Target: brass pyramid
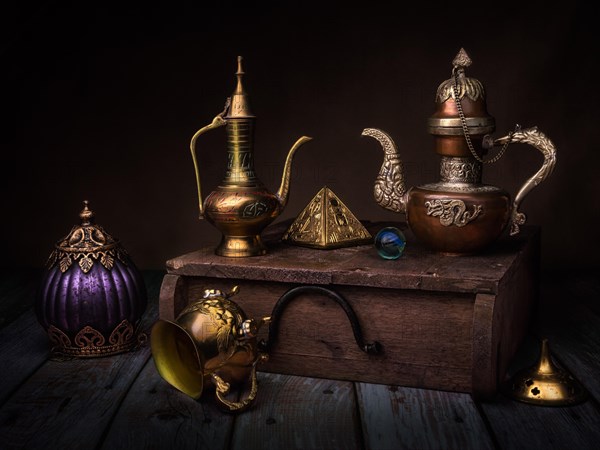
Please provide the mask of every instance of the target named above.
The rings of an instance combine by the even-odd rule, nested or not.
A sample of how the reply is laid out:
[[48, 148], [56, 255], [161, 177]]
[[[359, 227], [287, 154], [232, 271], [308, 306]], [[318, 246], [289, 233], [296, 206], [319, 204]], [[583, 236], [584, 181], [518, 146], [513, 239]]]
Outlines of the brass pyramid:
[[354, 215], [335, 194], [326, 185], [312, 199], [291, 225], [282, 237], [282, 241], [296, 245], [322, 249], [331, 249], [372, 243], [373, 239], [371, 235]]

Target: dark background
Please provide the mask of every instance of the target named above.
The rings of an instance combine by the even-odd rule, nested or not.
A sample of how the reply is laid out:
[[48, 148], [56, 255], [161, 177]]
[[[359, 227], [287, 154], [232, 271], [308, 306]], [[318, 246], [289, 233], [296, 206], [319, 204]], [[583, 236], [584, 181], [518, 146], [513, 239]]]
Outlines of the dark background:
[[[276, 191], [287, 151], [301, 134], [315, 138], [296, 153], [289, 204], [278, 220], [295, 217], [321, 187], [328, 185], [361, 220], [402, 220], [402, 216], [381, 209], [372, 199], [372, 185], [384, 155], [375, 142], [359, 136], [365, 126], [387, 130], [398, 144], [405, 164], [408, 187], [438, 179], [438, 161], [425, 125], [433, 110], [436, 87], [451, 74], [451, 60], [462, 46], [475, 62], [467, 72], [486, 86], [489, 112], [496, 118], [498, 136], [506, 134], [517, 122], [525, 127], [537, 125], [559, 148], [555, 174], [526, 198], [522, 206], [530, 224], [542, 226], [543, 269], [551, 271], [598, 269], [596, 229], [600, 219], [600, 159], [598, 145], [598, 8], [571, 1], [553, 7], [544, 2], [446, 2], [444, 8], [424, 1], [416, 4], [365, 2], [356, 7], [329, 3], [285, 2], [275, 7], [263, 2], [213, 4], [205, 2], [153, 4], [51, 1], [5, 4], [0, 24], [2, 67], [1, 76], [2, 220], [4, 267], [42, 266], [55, 243], [77, 222], [82, 200], [88, 199], [100, 225], [121, 241], [141, 269], [164, 268], [165, 260], [219, 241], [218, 231], [198, 218], [194, 172], [188, 146], [193, 132], [212, 121], [235, 86], [236, 55], [244, 55], [246, 84], [257, 120], [255, 151], [256, 173], [269, 188]], [[484, 182], [499, 185], [513, 194], [542, 162], [541, 154], [529, 146], [513, 145], [499, 163], [484, 168]], [[225, 173], [225, 133], [223, 128], [200, 137], [197, 141], [205, 194], [213, 190]]]

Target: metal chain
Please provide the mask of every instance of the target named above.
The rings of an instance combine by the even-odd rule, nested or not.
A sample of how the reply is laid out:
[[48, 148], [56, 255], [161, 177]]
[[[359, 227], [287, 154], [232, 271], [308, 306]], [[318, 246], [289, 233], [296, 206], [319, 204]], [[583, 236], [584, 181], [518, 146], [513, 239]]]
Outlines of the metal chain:
[[504, 154], [508, 146], [511, 142], [514, 131], [511, 131], [508, 136], [508, 139], [498, 153], [490, 160], [484, 160], [478, 155], [473, 146], [469, 132], [461, 101], [459, 97], [458, 86], [458, 73], [459, 71], [454, 68], [453, 73], [453, 86], [454, 98], [460, 118], [464, 136], [466, 140], [469, 149], [473, 157], [480, 163], [489, 164], [497, 162]]

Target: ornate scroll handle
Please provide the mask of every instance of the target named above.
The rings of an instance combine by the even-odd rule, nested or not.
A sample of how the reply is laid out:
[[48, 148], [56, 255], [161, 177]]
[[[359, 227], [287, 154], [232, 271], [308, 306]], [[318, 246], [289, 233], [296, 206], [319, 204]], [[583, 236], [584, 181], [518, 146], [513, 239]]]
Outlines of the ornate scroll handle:
[[378, 129], [370, 128], [365, 128], [360, 135], [371, 137], [377, 140], [382, 146], [384, 153], [384, 160], [374, 184], [374, 191], [373, 191], [375, 202], [384, 208], [395, 212], [404, 213], [406, 210], [406, 193], [403, 164], [399, 157], [396, 145], [391, 137], [386, 133]]
[[494, 140], [494, 145], [500, 145], [505, 144], [509, 139], [511, 143], [525, 143], [531, 145], [542, 153], [544, 157], [544, 161], [541, 168], [531, 177], [525, 182], [516, 195], [512, 206], [510, 235], [514, 235], [518, 234], [520, 230], [519, 226], [526, 222], [526, 215], [518, 210], [518, 209], [525, 196], [534, 188], [545, 180], [553, 171], [556, 161], [556, 148], [552, 141], [536, 127], [517, 131], [513, 133]]
[[260, 359], [260, 358], [252, 365], [251, 378], [251, 388], [247, 397], [240, 401], [230, 401], [225, 398], [230, 389], [230, 384], [214, 373], [211, 374], [211, 380], [215, 385], [217, 398], [221, 403], [230, 412], [241, 412], [250, 406], [256, 397], [258, 389], [258, 385], [256, 371], [256, 364]]
[[193, 161], [197, 185], [199, 213], [199, 218], [203, 219], [203, 202], [201, 192], [201, 183], [195, 147], [196, 145], [196, 141], [199, 136], [210, 130], [226, 125], [227, 121], [223, 117], [229, 108], [230, 104], [230, 98], [228, 98], [226, 102], [224, 110], [216, 116], [210, 124], [202, 128], [195, 133], [191, 139], [190, 144], [190, 149]]

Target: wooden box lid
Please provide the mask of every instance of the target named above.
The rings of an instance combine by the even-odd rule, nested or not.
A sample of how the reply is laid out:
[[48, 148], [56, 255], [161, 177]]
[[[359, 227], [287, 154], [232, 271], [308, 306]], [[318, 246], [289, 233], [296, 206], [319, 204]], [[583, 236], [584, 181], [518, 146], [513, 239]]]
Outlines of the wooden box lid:
[[523, 227], [520, 235], [513, 237], [502, 237], [484, 253], [470, 256], [452, 256], [439, 254], [425, 249], [417, 242], [404, 223], [362, 222], [373, 236], [384, 226], [396, 226], [405, 233], [407, 240], [406, 250], [398, 260], [384, 260], [377, 253], [373, 245], [367, 245], [331, 250], [312, 249], [281, 243], [281, 237], [289, 225], [290, 220], [271, 225], [263, 234], [263, 238], [270, 251], [267, 255], [247, 258], [230, 258], [214, 255], [214, 247], [208, 247], [170, 259], [166, 264], [168, 273], [179, 275], [266, 281], [303, 284], [340, 285], [469, 293], [498, 293], [499, 282], [515, 264], [528, 243], [539, 238], [539, 228], [531, 226]]

